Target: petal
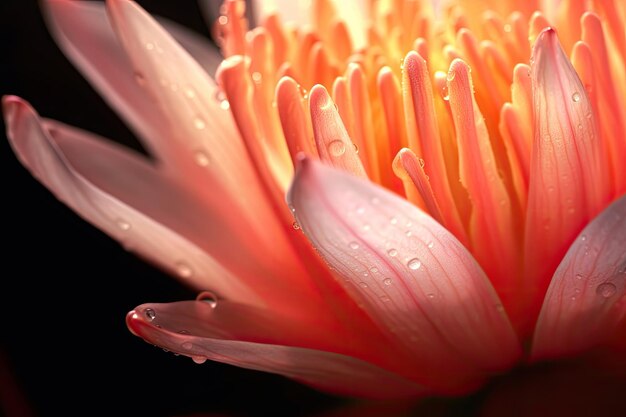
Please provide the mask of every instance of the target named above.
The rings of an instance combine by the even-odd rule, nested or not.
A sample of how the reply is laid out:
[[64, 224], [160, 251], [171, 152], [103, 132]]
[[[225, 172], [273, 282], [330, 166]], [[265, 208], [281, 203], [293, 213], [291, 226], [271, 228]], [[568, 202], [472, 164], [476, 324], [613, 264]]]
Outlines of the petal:
[[189, 356], [199, 363], [209, 359], [246, 368], [280, 374], [320, 389], [338, 394], [379, 399], [400, 398], [417, 396], [425, 392], [424, 388], [397, 375], [360, 360], [345, 355], [316, 349], [320, 340], [325, 339], [319, 329], [299, 327], [285, 318], [267, 314], [263, 311], [229, 302], [208, 302], [195, 301], [166, 304], [145, 304], [130, 312], [127, 317], [127, 323], [131, 331], [145, 340], [179, 354]]
[[535, 331], [532, 355], [535, 359], [549, 358], [575, 354], [601, 344], [613, 336], [626, 313], [626, 198], [625, 195], [608, 207], [583, 230], [568, 251], [552, 278]]
[[[185, 282], [197, 288], [214, 290], [222, 296], [256, 305], [272, 304], [277, 312], [299, 316], [313, 316], [315, 322], [321, 323], [328, 319], [329, 313], [320, 309], [320, 298], [294, 255], [278, 250], [269, 240], [264, 243], [249, 230], [241, 230], [239, 216], [211, 183], [205, 185], [209, 191], [202, 194], [188, 188], [154, 168], [143, 159], [111, 143], [55, 122], [43, 123], [28, 104], [15, 97], [7, 97], [4, 101], [5, 118], [12, 146], [23, 164], [62, 201], [98, 227], [130, 249], [176, 275]], [[279, 243], [280, 236], [271, 235], [271, 242]], [[274, 251], [258, 249], [270, 246]]]
[[518, 358], [520, 348], [509, 322], [491, 285], [478, 265], [464, 247], [446, 230], [431, 218], [401, 198], [369, 182], [309, 159], [303, 159], [287, 199], [302, 229], [345, 286], [346, 290], [390, 339], [407, 353], [407, 373], [422, 383], [427, 383], [445, 392], [460, 387], [482, 372], [506, 368]]
[[[125, 119], [153, 153], [159, 157], [171, 153], [170, 142], [165, 134], [167, 126], [163, 119], [154, 115], [160, 114], [161, 110], [141, 86], [144, 81], [140, 73], [135, 74], [128, 58], [112, 29], [103, 3], [68, 1], [44, 1], [42, 3], [51, 33], [65, 54], [116, 111]], [[205, 42], [196, 35], [173, 23], [167, 23], [172, 33], [209, 73], [213, 74], [218, 62], [219, 53], [209, 42]]]
[[534, 47], [532, 64], [534, 139], [531, 155], [525, 245], [525, 272], [527, 279], [535, 283], [527, 286], [536, 292], [530, 294], [531, 318], [538, 313], [551, 277], [570, 244], [586, 223], [601, 211], [610, 202], [608, 166], [603, 142], [599, 138], [590, 102], [585, 89], [560, 45], [554, 30], [548, 28], [540, 34]]
[[181, 223], [182, 216], [175, 216], [176, 207], [172, 207], [172, 202], [183, 205], [188, 213], [201, 209], [198, 202], [194, 201], [171, 181], [149, 164], [146, 159], [108, 141], [51, 121], [43, 122], [28, 104], [15, 97], [5, 97], [3, 103], [8, 137], [15, 152], [25, 166], [62, 201], [86, 219], [131, 250], [178, 276], [185, 282], [197, 288], [211, 288], [226, 296], [256, 304], [260, 301], [253, 291], [202, 249], [198, 243], [179, 233], [182, 229], [189, 232], [190, 226]]

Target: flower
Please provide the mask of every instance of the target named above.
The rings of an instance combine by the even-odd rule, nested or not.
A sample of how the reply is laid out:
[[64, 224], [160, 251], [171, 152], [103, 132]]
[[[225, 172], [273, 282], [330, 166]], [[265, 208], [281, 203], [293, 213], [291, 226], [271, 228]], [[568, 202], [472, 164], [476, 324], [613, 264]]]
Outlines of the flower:
[[[22, 163], [66, 204], [128, 247], [198, 289], [212, 289], [192, 301], [139, 306], [126, 317], [130, 331], [153, 343], [201, 362], [209, 359], [284, 375], [324, 390], [375, 399], [465, 393], [525, 358], [531, 361], [574, 355], [602, 345], [614, 350], [623, 344], [626, 282], [626, 177], [622, 160], [626, 156], [623, 16], [612, 2], [593, 2], [589, 12], [577, 1], [564, 1], [540, 14], [532, 0], [516, 6], [502, 1], [492, 13], [480, 2], [462, 1], [436, 12], [423, 2], [370, 2], [366, 12], [374, 24], [366, 28], [356, 9], [322, 0], [312, 2], [313, 26], [284, 26], [275, 13], [266, 15], [261, 26], [248, 33], [243, 1], [226, 0], [216, 30], [225, 58], [216, 75], [217, 85], [200, 64], [210, 67], [213, 58], [194, 37], [177, 29], [170, 33], [130, 0], [109, 0], [106, 10], [99, 4], [59, 1], [45, 3], [55, 37], [68, 55], [144, 141], [155, 162], [72, 127], [40, 118], [21, 98], [5, 97], [4, 110], [10, 141]], [[567, 56], [548, 20], [556, 22]], [[527, 354], [521, 348], [526, 341], [533, 341]]]

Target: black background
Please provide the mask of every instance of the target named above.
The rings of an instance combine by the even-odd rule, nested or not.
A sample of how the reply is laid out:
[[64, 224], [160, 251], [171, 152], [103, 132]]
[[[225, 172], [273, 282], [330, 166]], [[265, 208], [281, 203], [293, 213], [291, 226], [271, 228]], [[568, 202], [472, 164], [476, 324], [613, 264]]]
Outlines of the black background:
[[[2, 268], [0, 283], [0, 415], [5, 412], [8, 417], [47, 416], [189, 416], [193, 415], [264, 416], [312, 416], [350, 404], [347, 400], [326, 395], [281, 377], [209, 362], [198, 366], [188, 358], [172, 356], [128, 333], [124, 320], [126, 312], [142, 302], [165, 302], [193, 298], [195, 294], [164, 274], [124, 251], [118, 244], [82, 220], [58, 201], [18, 163], [5, 139], [0, 138], [2, 176], [1, 202]], [[29, 101], [41, 115], [62, 121], [119, 141], [138, 150], [140, 146], [129, 131], [62, 54], [48, 34], [35, 0], [0, 0], [0, 94], [16, 94]], [[516, 372], [492, 383], [483, 391], [470, 397], [456, 400], [430, 400], [415, 415], [457, 416], [475, 415], [494, 391], [508, 393], [497, 403], [503, 410], [488, 415], [528, 415], [521, 408], [551, 400], [562, 401], [569, 415], [621, 415], [607, 412], [622, 406], [625, 387], [612, 379], [583, 372], [556, 379], [554, 385], [572, 382], [573, 392], [566, 386], [559, 395], [532, 390], [537, 381], [552, 377], [551, 369], [540, 368]], [[140, 4], [151, 13], [169, 17], [209, 37], [195, 0], [139, 0]], [[386, 411], [375, 411], [368, 416], [389, 416]], [[580, 387], [592, 396], [582, 397]], [[351, 415], [364, 416], [360, 410]], [[343, 410], [335, 416], [347, 415]]]

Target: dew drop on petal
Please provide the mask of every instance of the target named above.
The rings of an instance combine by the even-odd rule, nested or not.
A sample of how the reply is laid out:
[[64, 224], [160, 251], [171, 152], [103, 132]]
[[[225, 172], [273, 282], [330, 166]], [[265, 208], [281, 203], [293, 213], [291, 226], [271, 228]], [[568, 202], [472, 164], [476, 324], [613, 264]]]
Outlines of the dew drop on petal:
[[183, 329], [183, 330], [178, 331], [177, 333], [186, 335], [190, 334], [190, 332], [186, 330]]
[[218, 301], [217, 297], [213, 292], [209, 291], [203, 291], [196, 297], [196, 301], [207, 303], [210, 307], [214, 308], [217, 307]]
[[420, 260], [416, 258], [413, 258], [407, 262], [407, 266], [412, 270], [416, 270], [420, 268], [422, 264]]
[[328, 150], [331, 155], [335, 157], [339, 157], [345, 153], [346, 149], [344, 142], [340, 140], [334, 140], [328, 144]]
[[192, 360], [197, 364], [202, 364], [206, 362], [207, 358], [202, 356], [192, 356]]
[[135, 72], [134, 76], [136, 81], [140, 86], [144, 86], [146, 84], [146, 80], [143, 74], [139, 72]]
[[191, 342], [185, 342], [180, 346], [185, 350], [191, 350], [193, 346]]
[[194, 126], [197, 130], [202, 130], [206, 128], [206, 122], [202, 118], [198, 116], [199, 117], [194, 118], [193, 122]]
[[434, 299], [435, 297], [436, 296], [432, 293], [428, 293], [430, 294], [427, 294], [427, 297], [431, 299]]
[[358, 249], [359, 248], [359, 244], [356, 242], [350, 242], [349, 245], [350, 248], [354, 250]]
[[383, 282], [385, 285], [390, 286], [392, 284], [392, 280], [390, 278], [386, 278], [388, 279], [383, 280]]
[[434, 247], [434, 243], [435, 242], [431, 241], [427, 243], [427, 247], [429, 248], [433, 248]]
[[613, 296], [616, 292], [617, 288], [614, 284], [609, 282], [607, 282], [600, 284], [596, 289], [596, 293], [600, 296], [604, 298], [609, 298]]
[[176, 265], [176, 271], [179, 276], [183, 278], [188, 278], [192, 276], [193, 275], [193, 271], [190, 266], [183, 262], [178, 262]]
[[147, 308], [144, 312], [144, 313], [146, 317], [149, 321], [153, 321], [156, 317], [156, 313], [154, 309], [150, 308]]
[[357, 144], [355, 143], [353, 143], [354, 150], [357, 155], [359, 152], [359, 148]]
[[392, 248], [393, 249], [389, 249], [387, 253], [388, 253], [389, 256], [393, 257], [397, 256], [398, 252], [397, 250]]
[[210, 160], [207, 154], [203, 151], [196, 151], [194, 155], [195, 162], [200, 166], [202, 167], [206, 167], [210, 165]]
[[117, 218], [116, 223], [120, 230], [126, 231], [131, 229], [131, 224], [122, 219], [118, 219]]
[[390, 222], [393, 226], [394, 225], [398, 223], [398, 219], [396, 217], [392, 217], [390, 218]]
[[292, 224], [293, 229], [296, 230], [300, 230], [301, 228], [297, 221], [294, 221]]
[[366, 289], [364, 288], [368, 288], [368, 284], [364, 282], [360, 282], [359, 285], [360, 287]]
[[581, 97], [579, 93], [578, 92], [574, 92], [572, 95], [572, 100], [575, 102], [579, 102], [581, 99]]

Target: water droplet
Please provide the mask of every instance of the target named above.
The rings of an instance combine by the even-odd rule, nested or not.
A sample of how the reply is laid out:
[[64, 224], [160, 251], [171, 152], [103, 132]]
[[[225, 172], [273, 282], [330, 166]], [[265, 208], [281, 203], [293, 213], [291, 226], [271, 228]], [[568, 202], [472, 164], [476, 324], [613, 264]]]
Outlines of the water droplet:
[[193, 271], [190, 266], [184, 263], [184, 262], [180, 262], [176, 264], [176, 271], [180, 277], [187, 278], [191, 277], [193, 275]]
[[230, 104], [226, 96], [223, 91], [220, 90], [216, 90], [215, 95], [215, 99], [223, 110], [227, 110], [230, 109]]
[[331, 142], [330, 142], [328, 146], [328, 150], [331, 155], [337, 157], [338, 157], [344, 154], [346, 149], [345, 146], [344, 142], [340, 140], [335, 140]]
[[261, 83], [263, 78], [261, 73], [259, 72], [253, 72], [251, 77], [255, 84], [257, 84], [257, 85]]
[[360, 153], [359, 152], [359, 146], [355, 143], [353, 143], [353, 147], [356, 154]]
[[383, 280], [383, 282], [385, 285], [390, 286], [392, 284], [392, 280], [390, 278], [386, 278], [388, 279]]
[[373, 273], [377, 273], [379, 271], [377, 267], [373, 267], [369, 269], [371, 270], [370, 271]]
[[397, 256], [398, 252], [397, 250], [392, 248], [388, 250], [388, 255], [392, 257], [393, 257]]
[[579, 102], [581, 99], [581, 97], [579, 93], [578, 92], [574, 92], [572, 95], [572, 100], [575, 102]]
[[385, 295], [381, 295], [383, 296], [380, 296], [381, 301], [385, 302], [389, 302], [390, 300], [389, 296]]
[[427, 294], [427, 297], [431, 299], [434, 299], [435, 298], [435, 294], [431, 293]]
[[362, 230], [364, 231], [368, 231], [372, 228], [371, 227], [369, 224], [365, 224], [362, 226]]
[[206, 362], [207, 358], [202, 356], [192, 356], [192, 360], [197, 364], [202, 364]]
[[425, 164], [425, 162], [422, 158], [418, 158], [418, 162], [420, 166], [420, 168], [424, 168]]
[[613, 296], [616, 292], [617, 288], [614, 284], [609, 282], [607, 282], [600, 284], [596, 289], [596, 293], [602, 297], [605, 298], [609, 298]]
[[359, 207], [356, 209], [356, 213], [359, 214], [364, 214], [365, 210], [365, 208], [363, 207]]
[[292, 224], [293, 229], [296, 230], [300, 230], [300, 225], [296, 222], [298, 221], [294, 221]]
[[185, 89], [185, 96], [190, 99], [192, 99], [196, 97], [196, 94], [194, 89], [190, 87], [189, 87]]
[[156, 316], [156, 312], [154, 309], [148, 308], [144, 311], [144, 313], [146, 317], [149, 321], [153, 321], [154, 320]]
[[433, 248], [434, 246], [434, 242], [430, 241], [429, 243], [428, 241], [427, 247], [429, 248]]
[[393, 226], [394, 225], [398, 223], [398, 219], [396, 217], [392, 217], [390, 218], [390, 222]]
[[199, 117], [194, 118], [193, 123], [195, 128], [199, 130], [201, 130], [205, 129], [206, 126], [206, 122], [202, 118], [198, 116]]
[[364, 282], [359, 282], [358, 286], [359, 285], [362, 288], [368, 288], [368, 284]]
[[412, 231], [408, 230], [405, 232], [405, 233], [407, 237], [408, 237], [412, 236]]
[[146, 49], [149, 50], [154, 50], [155, 46], [154, 43], [150, 42], [147, 42], [145, 45]]
[[122, 219], [117, 219], [116, 222], [117, 225], [121, 230], [126, 231], [130, 230], [131, 228], [131, 224]]
[[447, 81], [453, 81], [455, 79], [455, 75], [456, 75], [454, 71], [449, 71], [447, 74], [447, 78], [446, 76]]
[[582, 280], [583, 276], [580, 274], [576, 274], [576, 279], [578, 280]]
[[447, 86], [443, 86], [442, 91], [442, 96], [444, 101], [449, 101], [449, 93], [448, 88]]
[[203, 291], [196, 297], [196, 301], [207, 303], [210, 307], [214, 308], [217, 306], [218, 300], [217, 302], [217, 297], [213, 292], [207, 291]]
[[193, 346], [191, 342], [185, 342], [180, 346], [185, 350], [191, 350]]
[[407, 262], [407, 266], [411, 269], [414, 270], [416, 270], [420, 268], [422, 264], [420, 260], [416, 258], [413, 258]]
[[349, 245], [350, 248], [354, 250], [358, 249], [359, 248], [359, 244], [356, 242], [350, 242]]
[[586, 235], [582, 235], [581, 238], [582, 241], [586, 241], [587, 239]]
[[201, 167], [205, 167], [209, 166], [210, 162], [210, 160], [208, 156], [205, 152], [201, 151], [196, 151], [194, 155], [195, 162]]
[[177, 333], [181, 334], [186, 335], [190, 334], [190, 332], [186, 330], [183, 329], [183, 330], [178, 331]]
[[135, 72], [134, 77], [136, 81], [140, 86], [144, 86], [146, 84], [146, 80], [143, 74], [139, 72]]
[[508, 33], [512, 31], [512, 26], [510, 24], [506, 24], [503, 26], [503, 30]]

